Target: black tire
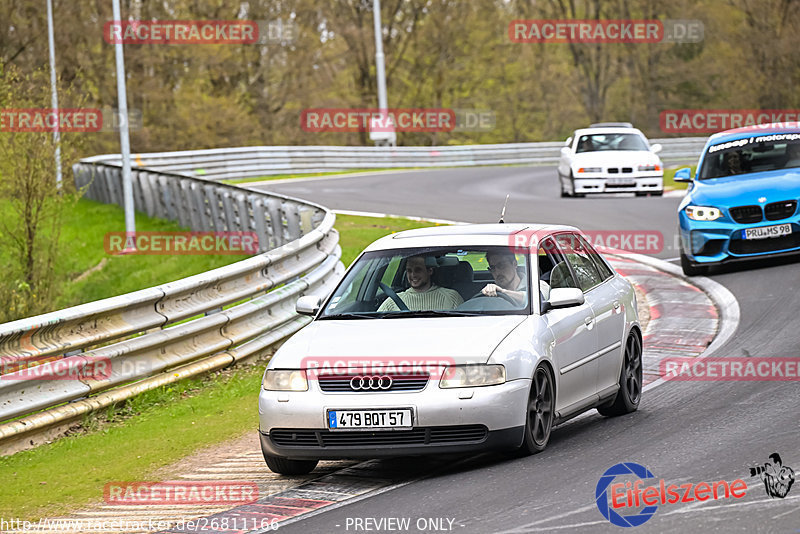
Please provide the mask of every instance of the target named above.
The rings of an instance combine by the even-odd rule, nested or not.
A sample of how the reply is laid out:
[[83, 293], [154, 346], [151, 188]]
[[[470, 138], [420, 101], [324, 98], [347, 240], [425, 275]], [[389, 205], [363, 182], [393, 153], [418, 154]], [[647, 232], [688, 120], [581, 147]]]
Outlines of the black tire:
[[577, 198], [581, 198], [585, 197], [585, 193], [580, 193], [580, 194], [575, 192], [575, 181], [574, 176], [571, 171], [570, 174], [570, 181], [572, 188], [572, 192], [570, 196]]
[[637, 334], [632, 332], [626, 341], [624, 357], [619, 380], [619, 388], [615, 399], [597, 408], [601, 415], [609, 417], [623, 415], [637, 410], [641, 399], [643, 382], [642, 365], [642, 344]]
[[526, 414], [526, 422], [523, 442], [520, 448], [520, 452], [527, 455], [539, 453], [545, 449], [550, 438], [555, 412], [555, 394], [554, 381], [550, 372], [545, 366], [539, 365], [534, 373]]
[[705, 275], [708, 271], [708, 267], [704, 266], [698, 266], [692, 263], [681, 249], [680, 255], [680, 259], [681, 267], [683, 271], [686, 276], [698, 276]]
[[318, 460], [293, 460], [264, 454], [265, 461], [269, 469], [276, 473], [286, 475], [301, 475], [310, 473], [318, 465]]
[[571, 196], [567, 190], [565, 188], [564, 183], [562, 179], [562, 174], [561, 176], [559, 172], [558, 174], [558, 178], [560, 189], [560, 194], [561, 198], [567, 198]]

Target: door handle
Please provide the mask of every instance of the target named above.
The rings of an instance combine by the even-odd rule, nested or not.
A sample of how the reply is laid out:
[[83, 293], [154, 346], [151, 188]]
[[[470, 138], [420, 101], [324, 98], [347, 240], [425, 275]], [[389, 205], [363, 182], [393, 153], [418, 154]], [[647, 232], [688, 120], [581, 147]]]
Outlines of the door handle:
[[613, 304], [613, 306], [615, 310], [619, 310], [620, 309], [620, 305], [619, 301], [614, 301]]
[[585, 319], [585, 323], [587, 326], [591, 326], [593, 322], [594, 319], [591, 317], [586, 317]]

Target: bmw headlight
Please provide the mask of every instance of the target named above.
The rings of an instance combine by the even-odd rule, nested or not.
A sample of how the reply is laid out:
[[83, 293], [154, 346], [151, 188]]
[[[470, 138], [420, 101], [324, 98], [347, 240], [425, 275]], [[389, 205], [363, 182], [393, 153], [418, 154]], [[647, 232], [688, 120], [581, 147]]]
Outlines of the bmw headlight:
[[638, 167], [638, 171], [642, 172], [643, 171], [658, 171], [662, 170], [661, 165], [655, 164], [651, 165], [639, 165]]
[[440, 383], [440, 388], [452, 388], [482, 386], [495, 385], [504, 383], [506, 379], [505, 369], [503, 365], [499, 364], [475, 364], [471, 365], [464, 365], [450, 366], [445, 368]]
[[685, 210], [688, 217], [693, 220], [706, 221], [712, 221], [722, 217], [721, 210], [715, 207], [697, 206], [687, 206]]
[[262, 382], [263, 389], [273, 391], [308, 391], [308, 384], [306, 374], [304, 370], [272, 370], [268, 369], [264, 375]]
[[586, 167], [582, 168], [579, 168], [577, 172], [580, 173], [595, 173], [602, 172], [602, 168], [600, 167]]

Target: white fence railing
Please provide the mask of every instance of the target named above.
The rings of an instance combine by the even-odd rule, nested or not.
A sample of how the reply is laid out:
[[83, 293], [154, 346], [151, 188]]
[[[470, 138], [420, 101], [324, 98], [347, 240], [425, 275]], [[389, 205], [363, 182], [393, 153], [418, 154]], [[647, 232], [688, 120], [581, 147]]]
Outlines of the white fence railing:
[[[274, 146], [233, 148], [142, 154], [132, 155], [132, 166], [214, 180], [258, 177], [280, 174], [295, 174], [344, 171], [359, 169], [462, 166], [513, 164], [554, 164], [558, 162], [560, 148], [564, 146], [562, 142], [542, 142], [536, 143], [419, 147]], [[703, 137], [652, 139], [651, 144], [660, 143], [663, 147], [660, 157], [665, 161], [685, 160], [698, 158], [707, 138]], [[120, 164], [119, 154], [92, 157], [85, 161]]]
[[[172, 219], [197, 231], [256, 231], [263, 253], [239, 262], [175, 282], [26, 319], [0, 325], [0, 403], [0, 452], [11, 453], [90, 412], [130, 397], [148, 389], [269, 353], [272, 347], [309, 322], [310, 318], [297, 315], [293, 308], [298, 297], [307, 294], [327, 294], [344, 273], [333, 214], [321, 206], [291, 198], [176, 175], [135, 169], [133, 173], [136, 209], [157, 217]], [[87, 196], [105, 202], [120, 202], [121, 172], [118, 166], [80, 162], [74, 169], [78, 186], [90, 183]]]

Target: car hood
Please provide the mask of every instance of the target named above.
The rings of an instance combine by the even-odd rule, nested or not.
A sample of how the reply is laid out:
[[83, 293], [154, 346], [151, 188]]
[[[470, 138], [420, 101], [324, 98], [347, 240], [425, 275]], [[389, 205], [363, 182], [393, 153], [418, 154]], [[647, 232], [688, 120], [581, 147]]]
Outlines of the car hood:
[[[690, 194], [691, 203], [699, 205], [709, 205], [717, 207], [729, 207], [743, 205], [764, 205], [768, 203], [800, 198], [800, 168], [793, 171], [774, 171], [694, 181], [694, 186]], [[759, 198], [765, 198], [765, 202], [759, 202]]]
[[644, 164], [660, 164], [661, 162], [657, 155], [649, 151], [596, 151], [592, 152], [578, 153], [573, 156], [573, 165], [578, 166], [600, 165], [601, 166], [630, 166]]
[[428, 358], [456, 363], [466, 363], [485, 362], [503, 339], [527, 318], [524, 314], [496, 316], [372, 319], [332, 320], [316, 320], [298, 332], [283, 345], [271, 360], [269, 368], [308, 368], [306, 358], [348, 358], [371, 359], [409, 357]]

